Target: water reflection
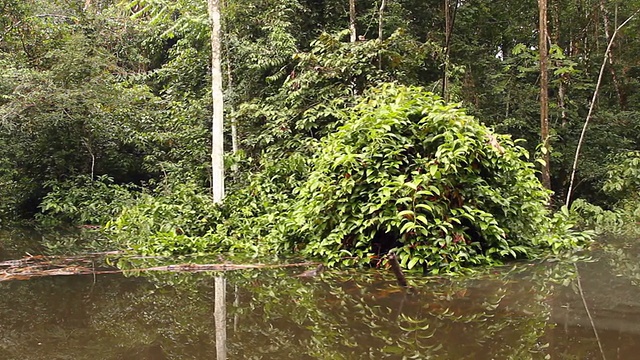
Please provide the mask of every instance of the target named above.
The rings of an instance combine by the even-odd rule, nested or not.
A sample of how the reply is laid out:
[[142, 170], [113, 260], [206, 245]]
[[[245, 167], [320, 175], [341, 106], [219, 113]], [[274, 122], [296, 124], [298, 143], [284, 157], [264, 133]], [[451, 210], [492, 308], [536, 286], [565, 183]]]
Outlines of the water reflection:
[[226, 279], [222, 276], [215, 276], [214, 279], [215, 296], [214, 301], [215, 336], [216, 346], [216, 360], [227, 360], [227, 339], [226, 322], [227, 318], [226, 303]]
[[[326, 272], [316, 277], [296, 277], [303, 269], [246, 270], [222, 273], [179, 273], [159, 272], [118, 275], [52, 277], [0, 283], [0, 359], [393, 359], [411, 358], [428, 359], [598, 359], [602, 357], [579, 294], [575, 290], [575, 269], [572, 264], [547, 262], [538, 264], [522, 263], [466, 278], [411, 278], [416, 288], [411, 294], [395, 286], [393, 276], [379, 271]], [[640, 307], [636, 285], [638, 248], [624, 248], [626, 257], [619, 258], [616, 245], [606, 244], [597, 254], [598, 261], [578, 264], [585, 295], [607, 359], [633, 359], [640, 350]], [[143, 260], [129, 261], [125, 267], [150, 265]]]
[[0, 229], [0, 261], [15, 259], [23, 257], [25, 253], [38, 254], [42, 253], [44, 249], [39, 245], [42, 238], [41, 234], [31, 229], [16, 229], [6, 230]]

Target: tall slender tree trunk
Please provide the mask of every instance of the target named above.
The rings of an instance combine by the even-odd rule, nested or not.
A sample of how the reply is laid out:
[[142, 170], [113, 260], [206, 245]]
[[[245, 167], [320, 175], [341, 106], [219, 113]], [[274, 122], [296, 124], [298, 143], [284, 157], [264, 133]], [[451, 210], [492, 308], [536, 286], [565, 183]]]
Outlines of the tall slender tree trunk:
[[[229, 28], [229, 22], [225, 20], [225, 26], [222, 33], [225, 33], [226, 37], [227, 46], [225, 47], [227, 59], [227, 91], [232, 93], [233, 87], [233, 73], [231, 70], [231, 45], [230, 47], [231, 41], [229, 40], [231, 32]], [[239, 144], [237, 123], [235, 118], [231, 118], [231, 150], [234, 155], [237, 154], [240, 146]], [[223, 9], [225, 8], [224, 0], [220, 0], [221, 2], [220, 4]]]
[[[609, 53], [608, 59], [609, 65], [609, 71], [611, 75], [615, 90], [617, 95], [620, 108], [624, 110], [626, 107], [625, 95], [624, 95], [614, 64], [615, 63], [614, 59], [613, 46]], [[611, 39], [610, 30], [611, 23], [606, 9], [604, 0], [600, 0], [599, 4], [602, 15], [604, 32], [607, 40], [607, 42]]]
[[[561, 126], [565, 129], [567, 122], [567, 115], [566, 104], [565, 100], [567, 91], [566, 87], [569, 82], [569, 75], [565, 73], [560, 75], [558, 86], [557, 105], [561, 112]], [[552, 0], [552, 18], [553, 28], [551, 32], [551, 38], [552, 44], [559, 45], [560, 43], [560, 17], [561, 15], [559, 5], [559, 0]]]
[[[231, 122], [231, 129], [232, 151], [233, 155], [237, 155], [239, 148], [239, 138], [237, 130], [237, 124], [236, 117], [232, 117]], [[227, 69], [228, 81], [228, 89], [231, 90], [232, 86], [232, 78], [231, 65], [229, 60], [228, 63]], [[233, 172], [237, 174], [238, 168], [237, 163], [234, 163], [232, 167]]]
[[[228, 28], [229, 23], [225, 21], [225, 29], [224, 33], [226, 34], [227, 44], [225, 47], [227, 62], [226, 61], [227, 82], [227, 86], [226, 88], [228, 92], [232, 92], [233, 86], [233, 79], [231, 63], [231, 54], [230, 45], [228, 45], [232, 42], [228, 40], [230, 35], [229, 26]], [[237, 122], [235, 117], [231, 117], [231, 130], [232, 152], [233, 156], [237, 154], [239, 150], [239, 141], [237, 129]], [[235, 174], [238, 170], [238, 166], [234, 163], [232, 169]], [[220, 2], [223, 9], [225, 7], [224, 2]]]
[[349, 20], [350, 38], [350, 42], [356, 42], [357, 38], [356, 23], [356, 0], [349, 0]]
[[212, 194], [214, 203], [221, 203], [224, 197], [224, 192], [223, 129], [223, 108], [224, 104], [223, 100], [222, 83], [221, 54], [221, 39], [220, 0], [208, 0], [208, 8], [211, 25], [211, 41], [212, 61], [211, 65], [213, 113], [212, 120], [212, 149], [211, 153], [212, 177]]
[[452, 8], [450, 4], [450, 0], [444, 0], [445, 33], [444, 58], [442, 81], [442, 96], [445, 101], [449, 101], [449, 83], [448, 76], [450, 57], [450, 50], [457, 9], [459, 5], [459, 0], [456, 0]]
[[383, 39], [383, 34], [384, 16], [384, 12], [386, 8], [386, 0], [381, 0], [379, 11], [378, 26], [378, 40], [382, 41]]
[[450, 20], [449, 11], [450, 9], [449, 4], [449, 0], [444, 0], [444, 5], [445, 29], [445, 38], [444, 59], [442, 79], [442, 85], [441, 96], [447, 101], [448, 85], [448, 49]]
[[[379, 7], [378, 28], [378, 40], [381, 44], [383, 40], [383, 33], [384, 17], [384, 13], [386, 6], [386, 0], [381, 0], [380, 9]], [[379, 69], [382, 69], [382, 55], [380, 52], [378, 59], [378, 65]]]
[[[560, 129], [566, 129], [569, 121], [566, 100], [567, 90], [571, 80], [569, 73], [565, 72], [558, 75], [558, 88], [556, 99], [557, 103], [557, 107], [560, 111]], [[560, 46], [562, 39], [561, 34], [561, 11], [560, 4], [562, 0], [551, 0], [551, 21], [552, 25], [549, 31], [552, 46]], [[571, 31], [569, 31], [569, 49], [560, 48], [563, 52], [568, 52], [568, 55], [571, 56], [571, 44], [573, 41], [571, 35]], [[564, 179], [567, 175], [564, 169], [560, 167], [558, 174], [560, 178]], [[563, 60], [559, 59], [554, 62], [555, 67], [560, 68], [564, 65]], [[556, 198], [558, 198], [563, 195], [563, 189], [557, 189]]]
[[538, 0], [539, 10], [539, 41], [540, 63], [540, 117], [541, 131], [542, 149], [544, 164], [542, 168], [541, 177], [542, 183], [547, 189], [551, 189], [550, 170], [549, 125], [548, 108], [548, 72], [547, 68], [548, 64], [548, 55], [547, 36], [548, 32], [547, 21], [547, 0]]
[[[238, 153], [239, 149], [239, 139], [237, 131], [237, 123], [235, 117], [231, 119], [231, 125], [232, 147], [232, 152], [235, 156]], [[231, 66], [229, 62], [227, 70], [228, 80], [228, 86], [229, 90], [231, 89], [232, 85], [232, 79]]]

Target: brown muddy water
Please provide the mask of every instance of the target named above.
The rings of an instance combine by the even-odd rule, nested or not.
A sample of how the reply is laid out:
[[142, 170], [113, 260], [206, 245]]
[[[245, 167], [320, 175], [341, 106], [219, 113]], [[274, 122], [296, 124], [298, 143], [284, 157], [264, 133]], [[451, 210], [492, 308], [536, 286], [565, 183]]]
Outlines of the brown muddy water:
[[[128, 271], [122, 274], [38, 277], [27, 281], [0, 281], [0, 359], [297, 359], [638, 359], [640, 353], [640, 241], [628, 240], [600, 241], [589, 254], [591, 261], [519, 263], [464, 277], [409, 277], [414, 290], [409, 293], [396, 285], [393, 276], [385, 271], [327, 271], [316, 277], [298, 277], [306, 268], [266, 269], [190, 273], [161, 271], [138, 273]], [[0, 261], [38, 252], [38, 247], [23, 236], [0, 234]], [[158, 266], [158, 260], [138, 259], [120, 263], [123, 268]]]

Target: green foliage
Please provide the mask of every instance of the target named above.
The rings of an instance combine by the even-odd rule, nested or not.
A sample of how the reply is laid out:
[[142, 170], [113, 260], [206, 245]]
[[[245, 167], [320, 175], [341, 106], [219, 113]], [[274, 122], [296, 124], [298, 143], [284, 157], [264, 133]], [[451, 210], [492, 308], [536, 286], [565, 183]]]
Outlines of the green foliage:
[[[550, 196], [536, 178], [533, 165], [525, 161], [529, 154], [507, 136], [495, 134], [454, 105], [446, 105], [440, 99], [420, 89], [388, 84], [370, 90], [355, 107], [334, 114], [344, 125], [321, 141], [306, 140], [301, 151], [290, 153], [266, 152], [262, 153], [260, 167], [237, 179], [223, 205], [218, 207], [194, 185], [175, 185], [158, 189], [157, 193], [141, 195], [136, 205], [125, 209], [120, 216], [109, 224], [111, 237], [119, 244], [144, 254], [183, 254], [195, 252], [228, 252], [278, 255], [302, 250], [305, 255], [322, 258], [330, 265], [347, 265], [367, 263], [391, 250], [399, 256], [402, 265], [409, 269], [425, 265], [432, 273], [460, 271], [468, 266], [494, 263], [500, 260], [535, 256], [545, 247], [555, 253], [584, 244], [589, 236], [571, 232], [571, 221], [562, 213], [552, 218], [546, 206]], [[251, 158], [242, 166], [252, 166]], [[305, 154], [317, 154], [311, 159]]]
[[209, 183], [210, 142], [201, 140], [210, 138], [207, 121], [210, 117], [206, 108], [206, 104], [203, 100], [190, 98], [179, 101], [171, 101], [165, 106], [156, 123], [150, 124], [148, 129], [140, 134], [144, 142], [146, 152], [143, 165], [144, 170], [152, 174], [170, 178], [172, 182], [192, 182], [204, 187]]
[[[525, 160], [529, 154], [507, 136], [495, 134], [454, 105], [446, 105], [436, 97], [418, 88], [385, 85], [369, 92], [351, 112], [345, 114], [345, 125], [322, 141], [311, 175], [301, 188], [292, 209], [290, 222], [284, 231], [290, 242], [305, 244], [305, 253], [326, 259], [330, 265], [339, 263], [348, 264], [369, 262], [371, 256], [381, 255], [381, 250], [374, 247], [394, 247], [404, 267], [426, 266], [431, 272], [456, 271], [466, 266], [491, 263], [500, 259], [532, 256], [541, 246], [555, 251], [575, 245], [565, 228], [557, 234], [546, 206], [550, 196], [536, 178], [533, 165]], [[392, 237], [391, 243], [375, 243], [383, 233]]]
[[[0, 228], [6, 220], [14, 220], [16, 217], [16, 210], [18, 207], [18, 202], [19, 196], [17, 196], [21, 190], [21, 184], [15, 180], [17, 173], [6, 158], [0, 156], [0, 199], [3, 199], [0, 203]], [[6, 142], [0, 139], [0, 147], [7, 146]]]
[[281, 78], [282, 84], [273, 95], [255, 99], [242, 103], [230, 116], [245, 126], [260, 130], [256, 133], [250, 132], [244, 144], [259, 148], [277, 146], [289, 150], [299, 147], [304, 138], [310, 137], [319, 138], [333, 131], [341, 122], [341, 117], [337, 115], [341, 110], [352, 106], [356, 97], [369, 88], [383, 82], [398, 81], [405, 83], [417, 83], [418, 73], [432, 50], [432, 44], [421, 44], [401, 29], [382, 42], [375, 40], [369, 40], [352, 43], [347, 41], [348, 31], [343, 31], [335, 34], [323, 33], [310, 43], [311, 50], [295, 53], [292, 57], [295, 66], [287, 68], [287, 72], [276, 76], [271, 76], [272, 82]]
[[604, 186], [604, 190], [617, 198], [624, 198], [636, 200], [640, 200], [638, 197], [640, 194], [640, 152], [635, 151], [620, 154], [609, 168], [607, 181]]
[[[396, 251], [407, 268], [427, 264], [434, 272], [505, 258], [533, 256], [539, 247], [562, 248], [582, 241], [569, 227], [574, 220], [587, 227], [586, 220], [561, 211], [552, 218], [544, 207], [549, 195], [536, 183], [534, 168], [522, 162], [539, 142], [539, 103], [537, 39], [530, 26], [538, 8], [511, 1], [458, 2], [446, 59], [444, 14], [441, 2], [407, 1], [389, 2], [384, 14], [383, 41], [377, 40], [378, 4], [364, 1], [357, 6], [357, 42], [348, 42], [348, 1], [257, 0], [249, 2], [225, 1], [223, 9], [223, 57], [226, 124], [236, 123], [242, 151], [232, 157], [238, 171], [227, 172], [228, 197], [221, 208], [208, 205], [211, 98], [209, 76], [211, 52], [206, 2], [155, 0], [94, 1], [84, 10], [81, 2], [0, 0], [4, 14], [0, 23], [0, 218], [31, 217], [39, 210], [42, 222], [103, 222], [125, 202], [129, 183], [143, 187], [142, 193], [112, 225], [112, 235], [121, 244], [149, 254], [231, 250], [264, 253], [300, 250], [341, 263], [344, 255], [365, 263], [368, 255], [382, 255], [387, 249], [380, 244], [382, 235], [400, 240]], [[637, 208], [636, 163], [623, 161], [602, 192], [608, 168], [601, 165], [620, 152], [637, 149], [640, 137], [638, 48], [633, 38], [638, 26], [634, 20], [618, 35], [578, 168], [575, 196], [630, 214]], [[553, 188], [561, 198], [606, 43], [602, 16], [618, 14], [621, 19], [635, 11], [634, 2], [605, 4], [606, 9], [585, 17], [584, 9], [600, 4], [591, 0], [583, 4], [560, 4], [552, 13], [550, 80]], [[447, 61], [448, 95], [496, 130], [529, 141], [517, 145], [508, 137], [494, 134], [457, 109], [414, 89], [369, 90], [387, 82], [440, 90]], [[87, 181], [95, 173], [114, 180]], [[585, 217], [599, 210], [583, 206]]]
[[625, 213], [618, 210], [606, 210], [599, 206], [590, 203], [583, 199], [576, 199], [571, 206], [571, 214], [573, 219], [581, 228], [592, 229], [597, 233], [624, 233], [626, 228], [625, 223]]
[[571, 209], [575, 217], [582, 227], [594, 229], [597, 233], [618, 234], [631, 234], [636, 235], [640, 232], [637, 225], [640, 220], [640, 200], [638, 196], [640, 189], [640, 154], [636, 152], [628, 152], [617, 156], [607, 168], [607, 176], [603, 188], [604, 193], [617, 200], [610, 209], [604, 209], [597, 205], [592, 204], [583, 199], [578, 199], [572, 204]]
[[161, 254], [165, 255], [210, 252], [214, 252], [216, 245], [205, 236], [215, 225], [218, 217], [219, 211], [212, 203], [210, 196], [201, 192], [199, 187], [188, 183], [182, 184], [178, 183], [171, 186], [159, 187], [156, 194], [143, 193], [139, 196], [135, 204], [126, 208], [113, 220], [106, 224], [107, 232], [114, 241], [121, 246], [142, 254]]
[[270, 154], [264, 154], [262, 165], [260, 169], [251, 174], [246, 185], [231, 194], [225, 201], [226, 214], [222, 236], [229, 241], [233, 248], [249, 250], [257, 254], [278, 254], [289, 253], [296, 248], [283, 241], [279, 236], [288, 226], [287, 217], [300, 186], [308, 178], [311, 167], [311, 159], [304, 154], [317, 151], [317, 144], [311, 140], [307, 145], [308, 149], [303, 152], [284, 155]]
[[[0, 57], [0, 119], [0, 157], [4, 161], [2, 179], [17, 190], [7, 194], [7, 202], [12, 204], [13, 210], [23, 216], [32, 216], [46, 191], [44, 185], [50, 181], [59, 181], [79, 175], [108, 174], [119, 182], [136, 182], [145, 177], [141, 168], [146, 144], [142, 135], [153, 123], [158, 103], [148, 87], [143, 85], [120, 81], [137, 63], [121, 53], [127, 51], [110, 42], [116, 37], [107, 23], [84, 18], [82, 23], [71, 15], [47, 16], [22, 18], [25, 28], [34, 33], [29, 44], [24, 45], [24, 57]], [[110, 53], [117, 50], [117, 55]]]
[[119, 185], [114, 183], [113, 178], [103, 175], [93, 179], [87, 176], [79, 176], [61, 182], [49, 181], [44, 186], [50, 190], [44, 197], [39, 207], [41, 211], [35, 218], [43, 225], [79, 225], [88, 224], [99, 225], [104, 224], [113, 217], [120, 213], [124, 207], [131, 206], [134, 202], [138, 188], [131, 185]]

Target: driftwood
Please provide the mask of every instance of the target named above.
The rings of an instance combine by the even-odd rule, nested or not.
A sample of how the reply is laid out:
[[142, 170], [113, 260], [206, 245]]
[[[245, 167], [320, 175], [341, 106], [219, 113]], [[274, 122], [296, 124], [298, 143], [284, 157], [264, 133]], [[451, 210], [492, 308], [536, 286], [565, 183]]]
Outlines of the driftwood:
[[179, 272], [226, 271], [253, 269], [267, 269], [314, 266], [319, 263], [310, 262], [287, 264], [236, 264], [230, 263], [208, 264], [179, 264], [127, 270], [118, 269], [114, 267], [96, 266], [96, 259], [109, 255], [119, 255], [121, 252], [107, 252], [105, 253], [97, 253], [80, 256], [63, 256], [49, 257], [41, 255], [34, 256], [30, 255], [22, 259], [0, 262], [0, 281], [27, 280], [36, 277], [52, 276], [113, 274], [126, 272], [141, 272], [156, 271]]

